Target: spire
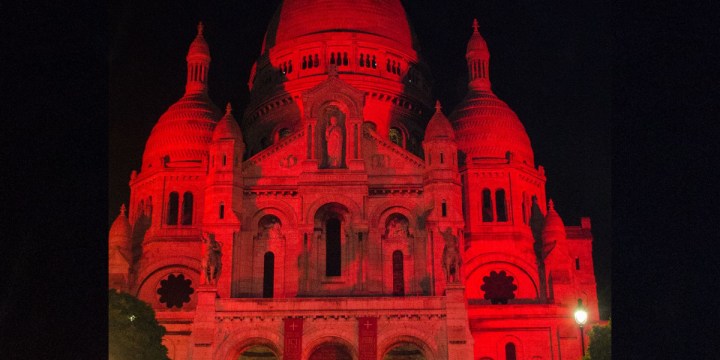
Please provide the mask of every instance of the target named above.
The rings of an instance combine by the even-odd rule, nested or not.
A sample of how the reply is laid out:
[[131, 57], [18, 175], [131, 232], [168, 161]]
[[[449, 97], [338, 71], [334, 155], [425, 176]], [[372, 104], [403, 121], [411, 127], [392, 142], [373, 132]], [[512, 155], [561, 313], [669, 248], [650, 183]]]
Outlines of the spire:
[[232, 109], [231, 103], [229, 101], [226, 106], [226, 114], [224, 115], [231, 115]]
[[120, 212], [120, 216], [126, 216], [126, 207], [124, 203], [121, 205]]
[[438, 100], [436, 100], [435, 109], [436, 109], [436, 113], [441, 112], [442, 107], [440, 101]]
[[232, 107], [229, 101], [226, 106], [226, 111], [225, 115], [221, 118], [214, 129], [212, 137], [212, 141], [218, 141], [222, 139], [233, 139], [238, 140], [239, 143], [242, 143], [242, 134], [239, 126], [236, 120], [232, 114]]
[[548, 206], [548, 212], [550, 211], [554, 211], [554, 204], [552, 199], [549, 199]]
[[436, 112], [429, 121], [425, 131], [425, 140], [436, 139], [440, 138], [454, 141], [455, 137], [454, 131], [447, 117], [443, 114], [442, 109], [441, 103], [437, 99], [435, 106]]
[[211, 59], [208, 45], [203, 36], [204, 26], [200, 21], [197, 26], [197, 34], [190, 46], [188, 52], [186, 59], [187, 63], [187, 73], [186, 94], [199, 92], [203, 93], [207, 93], [207, 84], [208, 72]]
[[466, 59], [468, 64], [469, 80], [469, 88], [475, 90], [482, 90], [489, 91], [490, 89], [489, 70], [489, 61], [490, 55], [485, 41], [478, 30], [479, 27], [477, 19], [473, 19], [473, 32], [467, 46]]

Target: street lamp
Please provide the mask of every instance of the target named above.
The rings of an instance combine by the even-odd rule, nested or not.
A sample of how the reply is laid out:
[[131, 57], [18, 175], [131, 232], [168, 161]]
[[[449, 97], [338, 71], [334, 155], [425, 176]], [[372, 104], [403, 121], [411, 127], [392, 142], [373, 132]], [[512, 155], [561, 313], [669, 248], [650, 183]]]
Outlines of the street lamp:
[[580, 331], [581, 342], [582, 354], [584, 358], [585, 352], [584, 341], [583, 328], [586, 322], [587, 322], [588, 314], [583, 305], [581, 299], [578, 299], [578, 304], [576, 309], [574, 313], [575, 322], [579, 325]]

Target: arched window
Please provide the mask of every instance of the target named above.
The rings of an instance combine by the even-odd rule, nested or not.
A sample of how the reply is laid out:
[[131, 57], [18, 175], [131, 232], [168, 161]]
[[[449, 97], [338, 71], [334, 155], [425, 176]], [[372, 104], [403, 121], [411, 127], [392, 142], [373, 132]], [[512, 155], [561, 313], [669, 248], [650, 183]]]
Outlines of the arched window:
[[224, 219], [224, 213], [225, 207], [223, 202], [221, 202], [219, 206], [219, 219]]
[[222, 159], [222, 166], [225, 166], [226, 164], [226, 156], [227, 155], [223, 154]]
[[446, 217], [447, 215], [447, 204], [445, 199], [443, 199], [441, 205], [441, 211], [442, 217]]
[[491, 195], [491, 191], [488, 189], [484, 189], [482, 192], [482, 222], [493, 222], [493, 212]]
[[502, 188], [496, 191], [496, 204], [497, 222], [504, 222], [508, 221], [506, 202], [505, 196], [505, 192]]
[[404, 282], [403, 255], [401, 251], [397, 250], [393, 252], [392, 257], [393, 281], [393, 296], [404, 296]]
[[189, 192], [185, 192], [183, 196], [181, 225], [192, 225], [193, 208], [193, 195]]
[[167, 225], [177, 225], [179, 205], [179, 194], [176, 192], [170, 192], [169, 197], [167, 211], [167, 222], [166, 220]]
[[514, 343], [510, 342], [505, 345], [505, 349], [506, 357], [505, 355], [506, 360], [516, 360], [516, 348]]
[[281, 139], [282, 139], [290, 135], [291, 134], [291, 130], [288, 128], [283, 128], [278, 131], [278, 138]]
[[397, 145], [402, 147], [403, 145], [403, 138], [402, 131], [396, 127], [392, 127], [389, 131], [389, 137], [391, 141]]
[[274, 255], [271, 251], [264, 254], [264, 261], [263, 284], [263, 298], [273, 298], [274, 282]]
[[335, 218], [331, 218], [326, 221], [326, 276], [341, 276], [341, 224], [339, 219]]
[[575, 266], [576, 270], [580, 270], [580, 260], [581, 259], [577, 258], [575, 260]]

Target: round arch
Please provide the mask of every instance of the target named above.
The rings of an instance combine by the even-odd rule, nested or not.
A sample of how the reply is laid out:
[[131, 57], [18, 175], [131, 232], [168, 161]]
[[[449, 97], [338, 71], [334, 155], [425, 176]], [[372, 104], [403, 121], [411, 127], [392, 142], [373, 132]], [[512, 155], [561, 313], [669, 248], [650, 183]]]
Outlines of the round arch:
[[[173, 273], [181, 273], [186, 275], [192, 281], [191, 285], [193, 289], [197, 289], [197, 287], [200, 283], [200, 271], [196, 268], [192, 267], [176, 262], [156, 267], [141, 278], [142, 280], [132, 292], [138, 298], [149, 303], [154, 308], [160, 308], [162, 304], [159, 301], [156, 289], [161, 280]], [[182, 305], [184, 309], [190, 308], [191, 309], [196, 306], [197, 300], [196, 296], [190, 296], [190, 302]]]
[[410, 228], [416, 228], [416, 220], [411, 209], [413, 208], [413, 203], [407, 200], [396, 200], [394, 201], [386, 201], [375, 207], [369, 217], [371, 226], [375, 226], [379, 228], [384, 227], [388, 217], [394, 213], [398, 213], [404, 216], [408, 219]]
[[340, 194], [334, 194], [332, 195], [326, 195], [322, 196], [311, 203], [306, 214], [306, 223], [313, 224], [316, 214], [324, 205], [332, 203], [337, 203], [344, 206], [347, 208], [351, 219], [348, 219], [354, 223], [359, 223], [361, 220], [361, 210], [359, 206], [355, 201], [348, 197]]
[[242, 330], [236, 331], [222, 342], [217, 348], [212, 358], [216, 359], [237, 360], [244, 351], [253, 346], [264, 346], [271, 350], [276, 355], [277, 359], [282, 359], [283, 354], [279, 345], [281, 342], [280, 336], [269, 329], [259, 328], [254, 328], [250, 331], [244, 331]]
[[469, 262], [467, 268], [471, 269], [465, 273], [466, 293], [469, 298], [482, 298], [482, 294], [480, 288], [482, 284], [482, 278], [494, 270], [500, 270], [505, 271], [508, 275], [513, 276], [518, 287], [516, 299], [529, 298], [534, 299], [538, 297], [539, 291], [536, 278], [525, 268], [518, 264], [518, 259], [489, 257], [484, 262]]
[[325, 329], [317, 332], [313, 338], [303, 345], [303, 352], [302, 359], [309, 359], [314, 352], [325, 345], [339, 345], [344, 347], [348, 352], [353, 360], [359, 360], [359, 354], [357, 348], [353, 346], [351, 341], [343, 336], [338, 334], [337, 330], [329, 329]]
[[283, 225], [293, 228], [297, 227], [297, 221], [294, 209], [286, 203], [279, 201], [267, 200], [269, 201], [262, 201], [257, 203], [255, 211], [247, 219], [247, 224], [256, 225], [261, 218], [266, 215], [273, 215], [279, 218]]
[[378, 337], [378, 348], [381, 360], [394, 347], [404, 343], [416, 345], [427, 360], [433, 360], [438, 359], [436, 345], [431, 338], [424, 333], [412, 328], [402, 328], [404, 329], [393, 330], [383, 333], [382, 339]]
[[190, 270], [199, 276], [200, 272], [201, 264], [199, 259], [185, 256], [174, 256], [176, 257], [161, 258], [154, 262], [146, 264], [139, 269], [137, 279], [136, 285], [130, 290], [136, 297], [140, 290], [145, 284], [149, 278], [158, 272], [170, 268], [184, 268]]
[[506, 345], [509, 343], [513, 343], [515, 347], [516, 355], [516, 359], [525, 359], [523, 344], [521, 340], [516, 336], [510, 334], [502, 336], [496, 345], [497, 347], [497, 352], [499, 355], [499, 359], [505, 360], [507, 358], [506, 351]]

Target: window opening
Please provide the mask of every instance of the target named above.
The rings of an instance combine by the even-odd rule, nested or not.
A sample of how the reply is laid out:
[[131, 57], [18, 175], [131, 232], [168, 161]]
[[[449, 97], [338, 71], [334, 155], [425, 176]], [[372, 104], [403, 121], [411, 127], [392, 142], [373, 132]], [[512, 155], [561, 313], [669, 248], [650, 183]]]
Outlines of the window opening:
[[327, 219], [326, 226], [326, 276], [341, 276], [341, 224], [339, 219], [335, 218]]
[[274, 255], [271, 251], [264, 254], [264, 261], [263, 284], [263, 298], [272, 298], [274, 290]]
[[393, 282], [393, 296], [405, 296], [404, 290], [403, 257], [402, 251], [397, 250], [392, 253]]
[[167, 212], [167, 225], [177, 225], [178, 216], [179, 194], [176, 192], [171, 192], [169, 195], [168, 207]]
[[482, 192], [482, 222], [493, 222], [493, 211], [492, 206], [491, 193], [489, 189], [484, 189]]
[[189, 192], [185, 192], [183, 196], [182, 213], [182, 220], [181, 225], [192, 225], [193, 201], [193, 195]]
[[442, 208], [442, 217], [446, 217], [447, 215], [447, 207], [446, 200], [443, 199], [442, 202], [441, 206]]
[[496, 204], [497, 222], [505, 222], [508, 220], [507, 213], [507, 209], [505, 195], [505, 191], [502, 189], [496, 191]]

